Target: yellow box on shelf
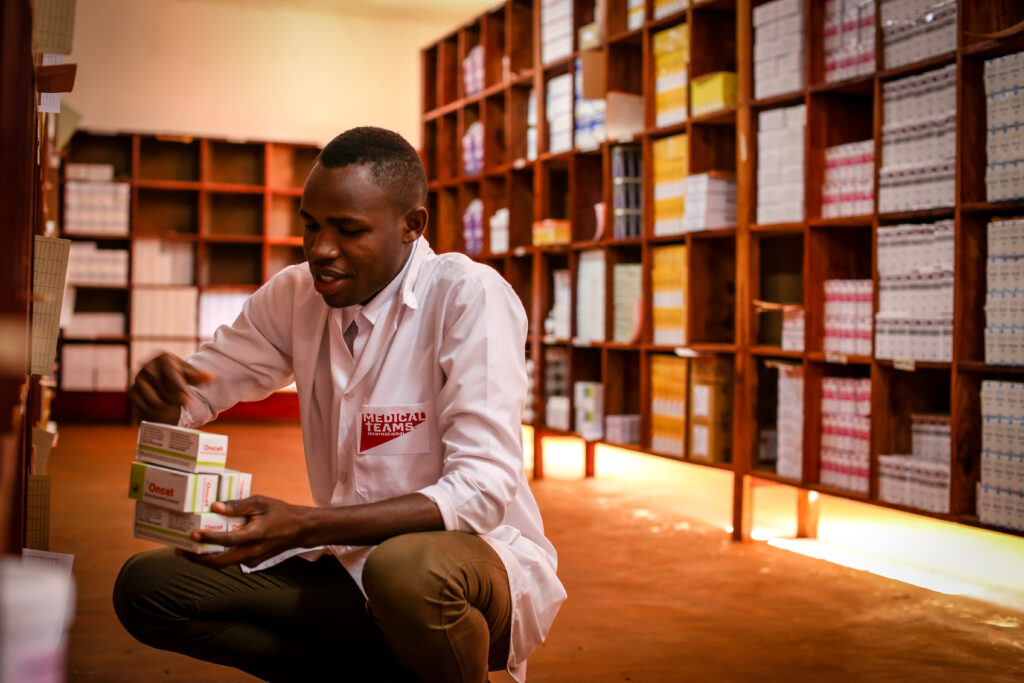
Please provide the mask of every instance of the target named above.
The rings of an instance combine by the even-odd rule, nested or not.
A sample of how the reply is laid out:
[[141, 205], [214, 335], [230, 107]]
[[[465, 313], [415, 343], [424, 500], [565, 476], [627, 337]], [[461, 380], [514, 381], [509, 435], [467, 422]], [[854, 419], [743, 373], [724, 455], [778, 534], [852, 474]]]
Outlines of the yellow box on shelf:
[[690, 46], [688, 25], [684, 23], [660, 31], [654, 35], [652, 43], [655, 69], [655, 102], [656, 126], [663, 127], [683, 122], [687, 116], [687, 90], [688, 68]]
[[543, 246], [561, 244], [568, 244], [571, 240], [571, 225], [568, 220], [560, 219], [549, 219], [551, 218], [533, 222], [533, 244], [536, 246]]
[[654, 163], [654, 235], [680, 234], [683, 230], [683, 217], [685, 210], [685, 183], [689, 168], [688, 159], [688, 139], [685, 133], [655, 140], [652, 144]]
[[737, 103], [737, 76], [735, 72], [721, 71], [705, 74], [693, 79], [690, 83], [690, 96], [692, 113], [694, 117], [710, 113]]

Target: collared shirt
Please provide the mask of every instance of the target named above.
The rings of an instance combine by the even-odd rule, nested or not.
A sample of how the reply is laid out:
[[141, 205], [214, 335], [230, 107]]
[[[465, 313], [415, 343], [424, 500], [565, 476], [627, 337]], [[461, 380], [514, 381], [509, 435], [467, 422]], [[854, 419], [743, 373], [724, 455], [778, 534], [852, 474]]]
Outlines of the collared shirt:
[[[436, 255], [422, 237], [396, 283], [393, 301], [378, 311], [354, 360], [345, 344], [341, 324], [331, 324], [332, 311], [316, 292], [306, 264], [286, 268], [252, 296], [233, 325], [224, 327], [189, 362], [217, 379], [193, 388], [187, 410], [182, 410], [182, 425], [199, 426], [240, 400], [257, 400], [294, 380], [299, 395], [307, 470], [314, 501], [321, 506], [354, 505], [419, 492], [436, 502], [446, 529], [479, 534], [500, 556], [508, 572], [514, 605], [508, 670], [520, 681], [525, 677], [525, 658], [545, 637], [566, 594], [556, 575], [556, 552], [544, 534], [541, 518], [523, 471], [521, 412], [526, 395], [525, 346], [528, 324], [517, 294], [495, 271], [458, 254]], [[330, 548], [360, 585], [362, 568], [371, 546], [339, 546]]]

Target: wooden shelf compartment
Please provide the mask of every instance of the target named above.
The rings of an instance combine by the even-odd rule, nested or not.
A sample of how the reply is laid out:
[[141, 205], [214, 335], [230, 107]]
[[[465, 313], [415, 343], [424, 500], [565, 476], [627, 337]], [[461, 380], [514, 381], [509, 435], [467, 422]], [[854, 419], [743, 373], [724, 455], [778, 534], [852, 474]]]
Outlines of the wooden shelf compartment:
[[508, 207], [509, 211], [509, 245], [511, 250], [531, 247], [533, 239], [532, 235], [535, 203], [534, 174], [532, 167], [510, 171], [507, 177]]
[[106, 134], [82, 132], [77, 132], [72, 138], [68, 145], [66, 156], [68, 162], [76, 163], [108, 164], [114, 167], [114, 178], [118, 180], [127, 180], [133, 177], [134, 136], [121, 134]]
[[[854, 364], [848, 365], [839, 365], [811, 362], [804, 364], [804, 415], [803, 460], [803, 481], [807, 484], [820, 484], [822, 412], [822, 380], [827, 377], [834, 377], [860, 379], [871, 379], [873, 375], [871, 366]], [[877, 384], [872, 381], [872, 412], [874, 412], [878, 388]], [[869, 476], [869, 495], [874, 487], [873, 471]], [[840, 490], [851, 495], [858, 495], [855, 491]], [[873, 423], [871, 436], [875, 437], [875, 431]]]
[[689, 16], [690, 28], [690, 60], [688, 76], [689, 82], [705, 74], [721, 71], [737, 72], [736, 16], [735, 8], [718, 3], [694, 6]]
[[456, 101], [461, 90], [459, 82], [458, 32], [453, 32], [441, 40], [437, 45], [437, 75], [435, 81], [437, 89], [436, 106], [441, 107]]
[[200, 141], [190, 137], [179, 138], [139, 136], [138, 179], [177, 181], [194, 183], [200, 181]]
[[301, 246], [279, 245], [267, 245], [265, 249], [266, 261], [263, 270], [263, 281], [268, 280], [281, 270], [288, 266], [305, 262], [306, 260], [303, 248]]
[[508, 0], [506, 21], [507, 35], [506, 47], [509, 60], [509, 69], [512, 76], [534, 69], [534, 9], [532, 0]]
[[507, 121], [504, 128], [507, 138], [505, 145], [506, 154], [505, 158], [511, 163], [527, 159], [527, 134], [529, 115], [529, 95], [533, 88], [531, 84], [518, 84], [510, 87], [507, 92]]
[[986, 130], [987, 110], [984, 86], [984, 60], [963, 60], [961, 66], [958, 93], [958, 155], [959, 159], [958, 170], [960, 174], [959, 191], [959, 201], [966, 203], [987, 202], [985, 177], [987, 164], [987, 135]]
[[137, 188], [134, 192], [134, 198], [132, 210], [132, 234], [161, 235], [169, 233], [186, 234], [198, 234], [200, 192], [184, 190], [160, 190], [144, 188]]
[[[764, 473], [777, 477], [781, 477], [776, 471], [777, 451], [774, 443], [770, 444], [765, 443], [774, 434], [777, 440], [779, 371], [777, 365], [781, 359], [759, 358], [751, 358], [750, 386], [749, 391], [753, 401], [753, 406], [750, 417], [753, 421], [753, 431], [748, 445], [749, 451], [747, 455], [750, 468], [759, 474]], [[799, 366], [802, 362], [798, 359], [782, 359], [783, 363]]]
[[875, 108], [873, 89], [863, 94], [831, 91], [811, 94], [809, 102], [807, 125], [809, 143], [805, 160], [807, 165], [805, 173], [807, 204], [806, 215], [812, 219], [822, 218], [822, 196], [826, 174], [826, 150], [837, 145], [874, 140]]
[[695, 121], [691, 123], [689, 138], [689, 171], [690, 175], [716, 171], [730, 173], [735, 175], [737, 167], [736, 140], [735, 124], [725, 123], [699, 123]]
[[[486, 15], [475, 18], [460, 28], [457, 32], [456, 95], [457, 100], [463, 100], [471, 96], [466, 87], [464, 61], [472, 50], [478, 45], [482, 45], [482, 26], [486, 21]], [[488, 58], [486, 51], [486, 46], [484, 46], [485, 53], [484, 57], [485, 65]]]
[[211, 237], [234, 236], [242, 235], [256, 237], [262, 236], [264, 231], [263, 196], [255, 194], [208, 193], [205, 197], [205, 216], [203, 216], [201, 233]]
[[200, 245], [197, 262], [197, 281], [200, 287], [220, 285], [259, 286], [263, 281], [263, 245], [257, 242], [243, 243], [208, 242]]
[[301, 238], [304, 233], [304, 222], [299, 213], [301, 197], [274, 195], [269, 199], [269, 214], [267, 215], [266, 230], [267, 237], [271, 239], [294, 238]]
[[485, 87], [490, 87], [506, 82], [510, 73], [510, 60], [506, 49], [508, 9], [505, 4], [499, 4], [483, 16], [482, 37], [485, 53]]
[[835, 279], [858, 280], [873, 280], [873, 235], [870, 227], [854, 228], [840, 227], [836, 228], [820, 228], [810, 231], [807, 241], [807, 277], [804, 294], [805, 310], [806, 350], [813, 352], [824, 351], [825, 298], [824, 281]]
[[484, 133], [484, 169], [492, 169], [503, 166], [510, 160], [507, 152], [507, 137], [505, 128], [506, 110], [506, 98], [505, 90], [484, 99], [482, 104]]
[[318, 147], [311, 145], [296, 145], [271, 143], [269, 147], [268, 172], [269, 186], [275, 190], [292, 189], [301, 189], [320, 151]]
[[204, 166], [201, 177], [204, 182], [228, 185], [249, 186], [265, 186], [265, 145], [261, 143], [241, 143], [213, 140], [205, 140]]
[[965, 49], [984, 45], [990, 41], [985, 35], [996, 33], [1010, 28], [1024, 21], [1024, 6], [1014, 0], [987, 0], [986, 2], [970, 1], [960, 3], [959, 26], [962, 38], [962, 45]]
[[687, 304], [687, 336], [691, 344], [710, 343], [723, 343], [732, 344], [736, 342], [736, 238], [731, 236], [714, 239], [691, 239], [687, 253], [689, 261], [689, 276]]
[[426, 114], [435, 110], [438, 106], [438, 93], [439, 87], [430, 87], [431, 84], [440, 84], [438, 73], [439, 66], [438, 62], [439, 46], [433, 45], [421, 50], [421, 82], [423, 86], [421, 90], [422, 97], [421, 106], [421, 113]]
[[[640, 27], [631, 30], [628, 21], [628, 0], [606, 0], [604, 21], [605, 33], [608, 43], [618, 42], [621, 37], [628, 36], [636, 40], [642, 35], [642, 22]], [[647, 10], [644, 6], [644, 20], [646, 21]]]
[[[804, 266], [805, 250], [803, 233], [777, 236], [756, 234], [751, 236], [750, 277], [751, 299], [780, 304], [796, 304], [804, 307]], [[780, 347], [782, 336], [782, 310], [752, 310], [750, 321], [751, 343], [763, 346]]]

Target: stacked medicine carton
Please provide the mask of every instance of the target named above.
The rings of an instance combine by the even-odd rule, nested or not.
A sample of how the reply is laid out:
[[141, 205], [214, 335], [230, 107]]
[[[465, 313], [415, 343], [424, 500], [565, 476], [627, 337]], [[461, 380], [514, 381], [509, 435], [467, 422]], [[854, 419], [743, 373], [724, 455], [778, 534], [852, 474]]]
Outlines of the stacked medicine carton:
[[583, 341], [605, 341], [605, 251], [589, 250], [580, 253], [577, 272], [576, 309], [576, 338]]
[[572, 74], [568, 73], [551, 78], [547, 83], [545, 112], [548, 123], [549, 132], [548, 151], [553, 154], [569, 151], [573, 146], [573, 134], [574, 126]]
[[578, 435], [585, 440], [592, 441], [603, 438], [603, 386], [601, 382], [577, 381], [574, 385], [574, 398], [575, 430]]
[[606, 415], [605, 420], [605, 439], [613, 443], [627, 445], [639, 445], [641, 438], [641, 416], [634, 414], [624, 414], [620, 415]]
[[823, 348], [826, 353], [835, 353], [870, 356], [871, 350], [873, 292], [873, 280], [836, 280], [824, 280], [824, 333]]
[[908, 211], [954, 206], [955, 188], [956, 64], [944, 68], [883, 83], [883, 127], [882, 160], [879, 176], [878, 209], [881, 213]]
[[688, 139], [686, 133], [653, 140], [652, 147], [654, 162], [654, 232], [655, 236], [678, 234], [683, 233], [683, 218], [686, 206], [686, 181], [689, 166]]
[[467, 55], [463, 60], [463, 75], [465, 96], [471, 96], [482, 91], [484, 87], [485, 64], [484, 57], [484, 45], [478, 44], [470, 49]]
[[545, 413], [545, 426], [568, 431], [570, 428], [570, 401], [568, 393], [569, 389], [569, 349], [562, 347], [546, 347], [544, 353], [544, 392], [546, 396]]
[[660, 354], [650, 356], [650, 367], [651, 395], [650, 402], [651, 424], [651, 447], [655, 452], [682, 458], [685, 453], [685, 444], [689, 365], [689, 359]]
[[199, 318], [198, 331], [200, 340], [212, 340], [218, 328], [222, 325], [230, 325], [242, 311], [249, 294], [244, 292], [225, 292], [208, 291], [200, 293], [198, 304]]
[[686, 178], [684, 193], [686, 199], [685, 212], [683, 218], [683, 232], [693, 232], [711, 230], [733, 226], [737, 221], [736, 181], [731, 174], [717, 171], [691, 175]]
[[684, 122], [687, 117], [687, 88], [689, 53], [689, 27], [685, 24], [680, 24], [656, 33], [653, 38], [653, 45], [655, 76], [655, 119], [657, 127], [664, 127]]
[[228, 446], [228, 436], [144, 421], [140, 423], [136, 459], [132, 466], [129, 496], [137, 500], [134, 530], [134, 537], [155, 541], [197, 553], [219, 552], [225, 548], [214, 544], [194, 542], [189, 534], [196, 530], [234, 531], [246, 524], [245, 517], [231, 517], [211, 512], [213, 502], [241, 499], [250, 496], [252, 479], [251, 474], [225, 469]]
[[532, 358], [525, 359], [525, 368], [527, 379], [527, 394], [522, 413], [522, 421], [526, 424], [533, 424], [535, 419], [536, 381], [535, 376], [536, 364]]
[[874, 201], [874, 144], [872, 139], [825, 148], [825, 176], [822, 188], [821, 215], [826, 218], [867, 215], [873, 213]]
[[957, 42], [957, 0], [882, 0], [880, 10], [883, 35], [885, 67], [890, 69], [913, 63], [954, 50]]
[[478, 254], [482, 251], [484, 238], [483, 229], [483, 202], [478, 198], [474, 198], [467, 205], [463, 213], [463, 232], [465, 252], [470, 255]]
[[694, 78], [690, 83], [690, 109], [692, 116], [699, 117], [736, 104], [738, 95], [737, 76], [735, 72], [720, 71], [704, 74]]
[[802, 221], [804, 217], [804, 192], [806, 105], [799, 105], [792, 107], [762, 111], [758, 117], [757, 202], [757, 223], [770, 224]]
[[686, 312], [688, 263], [685, 244], [654, 247], [652, 251], [652, 267], [651, 271], [653, 342], [657, 345], [685, 345], [687, 340]]
[[875, 0], [827, 0], [825, 10], [824, 47], [825, 55], [825, 82], [835, 82], [870, 74], [875, 70]]
[[129, 386], [127, 346], [117, 344], [64, 344], [62, 348], [60, 370], [60, 388], [65, 391], [82, 391], [86, 392], [103, 391], [124, 392]]
[[541, 48], [541, 62], [545, 65], [569, 56], [573, 51], [574, 32], [573, 9], [573, 0], [542, 0], [540, 10]]
[[950, 509], [951, 455], [951, 436], [950, 417], [946, 415], [912, 415], [912, 455], [896, 454], [878, 456], [878, 495], [881, 500], [937, 513], [948, 513]]
[[1024, 219], [994, 220], [988, 224], [987, 237], [988, 246], [985, 345], [985, 358], [987, 363], [995, 365], [1024, 365]]
[[776, 422], [777, 448], [776, 472], [781, 476], [801, 481], [803, 464], [802, 442], [804, 421], [803, 398], [804, 385], [803, 366], [789, 364], [778, 366], [779, 373], [777, 391], [777, 418]]
[[725, 356], [701, 355], [693, 358], [690, 366], [689, 437], [689, 456], [693, 459], [717, 462], [731, 462], [734, 371], [732, 358]]
[[987, 380], [982, 383], [981, 395], [982, 429], [982, 450], [981, 479], [977, 487], [977, 514], [983, 523], [1024, 531], [1024, 383], [1018, 383]]
[[474, 175], [482, 172], [484, 160], [484, 124], [480, 121], [476, 121], [467, 126], [466, 130], [461, 139], [462, 151], [463, 171], [465, 175]]
[[545, 321], [545, 334], [552, 335], [558, 339], [569, 339], [571, 335], [571, 278], [569, 269], [557, 269], [552, 272], [553, 283], [552, 287], [553, 297], [553, 305]]
[[1024, 53], [1018, 53], [986, 61], [984, 74], [987, 110], [987, 146], [986, 193], [988, 201], [1005, 201], [1024, 197]]
[[[688, 0], [654, 0], [653, 11], [654, 19], [660, 19], [685, 10], [689, 4]], [[643, 2], [637, 3], [633, 0], [629, 0], [631, 9], [636, 3], [643, 7]], [[631, 28], [639, 28], [631, 25]]]
[[821, 397], [820, 483], [860, 493], [868, 493], [869, 483], [871, 385], [869, 379], [834, 377], [823, 377], [821, 381]]
[[606, 110], [606, 100], [602, 98], [588, 99], [584, 97], [584, 67], [582, 58], [575, 58], [574, 63], [574, 119], [575, 123], [574, 132], [574, 143], [576, 148], [583, 150], [590, 150], [597, 149], [606, 138], [605, 118]]
[[120, 287], [128, 285], [128, 249], [101, 249], [95, 241], [75, 241], [70, 244], [67, 272], [67, 285], [72, 286]]
[[107, 164], [77, 163], [66, 163], [65, 168], [63, 229], [66, 234], [115, 235], [128, 235], [129, 227], [130, 183], [114, 181], [115, 166]]
[[759, 99], [803, 89], [805, 80], [804, 25], [804, 3], [800, 0], [776, 0], [755, 7], [753, 11], [754, 39], [754, 97]]
[[616, 145], [611, 148], [612, 164], [613, 212], [613, 235], [615, 239], [637, 238], [642, 236], [642, 177], [643, 171], [641, 147], [637, 145]]
[[954, 221], [948, 220], [929, 224], [910, 224], [878, 227], [877, 232], [877, 257], [879, 276], [879, 304], [876, 316], [875, 357], [883, 359], [905, 359], [947, 362], [952, 359], [954, 259]]
[[509, 211], [507, 207], [502, 207], [495, 210], [495, 211], [489, 219], [489, 239], [490, 251], [494, 254], [501, 254], [507, 252], [510, 244], [509, 229]]
[[190, 285], [194, 283], [195, 263], [195, 247], [193, 243], [146, 237], [138, 237], [132, 240], [132, 256], [131, 260], [133, 285], [145, 284], [150, 285]]
[[[645, 19], [646, 5], [645, 0], [627, 0], [627, 29], [630, 31], [641, 28]], [[668, 4], [667, 2], [655, 0], [659, 4]], [[682, 2], [682, 0], [674, 0], [677, 2]]]
[[613, 266], [613, 341], [621, 343], [631, 343], [639, 333], [640, 313], [639, 308], [642, 296], [642, 263], [618, 263]]

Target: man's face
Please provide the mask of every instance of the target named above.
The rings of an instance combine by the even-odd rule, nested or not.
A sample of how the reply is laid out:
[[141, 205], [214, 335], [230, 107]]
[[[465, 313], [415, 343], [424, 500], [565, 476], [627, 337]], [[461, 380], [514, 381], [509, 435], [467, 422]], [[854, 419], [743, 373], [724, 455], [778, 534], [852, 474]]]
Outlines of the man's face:
[[366, 302], [382, 289], [399, 272], [412, 243], [419, 235], [414, 226], [410, 229], [406, 213], [374, 180], [369, 166], [353, 164], [337, 168], [324, 168], [317, 162], [305, 183], [300, 206], [300, 214], [304, 222], [303, 248], [316, 289], [330, 307], [343, 307]]

